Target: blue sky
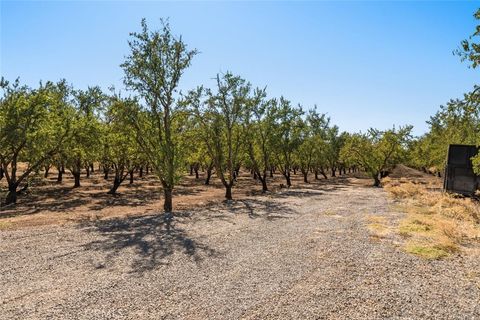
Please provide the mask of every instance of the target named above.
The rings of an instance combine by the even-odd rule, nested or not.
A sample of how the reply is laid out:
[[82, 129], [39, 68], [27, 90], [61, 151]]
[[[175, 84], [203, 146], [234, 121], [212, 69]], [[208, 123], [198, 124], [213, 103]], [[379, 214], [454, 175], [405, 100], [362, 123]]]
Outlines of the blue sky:
[[187, 43], [201, 52], [194, 60], [181, 82], [181, 88], [186, 91], [200, 84], [211, 86], [213, 77], [219, 72], [231, 71], [244, 77], [255, 86], [267, 86], [270, 96], [284, 96], [307, 109], [317, 104], [320, 111], [327, 113], [342, 130], [352, 131], [365, 130], [370, 127], [387, 128], [393, 125], [413, 124], [416, 135], [427, 131], [426, 119], [451, 98], [459, 97], [478, 83], [479, 71], [470, 69], [451, 52], [474, 31], [475, 21], [472, 16], [480, 2], [196, 2], [164, 2], [86, 1], [26, 2], [2, 0], [0, 18], [0, 74], [8, 79], [20, 77], [23, 82], [33, 86], [41, 80], [55, 80], [65, 78], [79, 88], [98, 84], [105, 89], [112, 84], [121, 89], [123, 72], [119, 66], [128, 52], [128, 33], [139, 30], [141, 17], [145, 17], [151, 28], [159, 27], [159, 17], [168, 17], [174, 33], [182, 36]]

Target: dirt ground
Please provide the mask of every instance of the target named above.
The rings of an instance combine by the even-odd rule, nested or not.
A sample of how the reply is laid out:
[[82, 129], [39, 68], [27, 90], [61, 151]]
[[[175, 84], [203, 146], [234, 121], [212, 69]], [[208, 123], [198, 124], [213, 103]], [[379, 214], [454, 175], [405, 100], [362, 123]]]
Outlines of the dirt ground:
[[[107, 194], [112, 184], [112, 176], [107, 181], [103, 177], [103, 173], [96, 171], [87, 179], [83, 173], [80, 188], [73, 188], [73, 178], [69, 173], [65, 174], [62, 183], [56, 183], [56, 172], [51, 172], [47, 179], [43, 179], [43, 172], [33, 180], [27, 194], [19, 196], [17, 206], [0, 207], [0, 229], [17, 229], [23, 227], [58, 224], [75, 223], [86, 220], [94, 220], [104, 218], [146, 214], [159, 212], [163, 211], [163, 195], [160, 183], [156, 177], [151, 174], [140, 177], [135, 173], [133, 185], [129, 183], [128, 178], [122, 183], [115, 196]], [[174, 210], [181, 211], [222, 202], [224, 198], [225, 190], [220, 181], [213, 174], [209, 186], [205, 186], [205, 173], [200, 171], [198, 180], [194, 176], [186, 175], [174, 191]], [[261, 185], [259, 181], [254, 181], [248, 172], [242, 172], [233, 190], [234, 199], [240, 199], [261, 194]], [[273, 193], [280, 189], [280, 184], [285, 184], [283, 177], [277, 173], [269, 182], [269, 187]], [[302, 181], [301, 175], [296, 175], [293, 180], [297, 186], [305, 185]], [[6, 178], [0, 181], [0, 188], [6, 189]], [[312, 175], [313, 183], [323, 183], [314, 180]]]
[[[251, 177], [243, 176], [234, 194], [238, 199], [230, 203], [223, 203], [223, 189], [217, 184], [208, 188], [191, 177], [178, 190], [175, 205], [178, 215], [171, 221], [165, 221], [159, 213], [162, 205], [154, 178], [139, 180], [131, 186], [122, 187], [120, 196], [115, 198], [105, 195], [106, 186], [92, 184], [72, 191], [65, 181], [64, 194], [58, 196], [46, 185], [22, 199], [16, 212], [3, 210], [0, 231], [0, 319], [381, 319], [474, 319], [480, 317], [480, 252], [474, 247], [468, 255], [457, 255], [441, 260], [424, 260], [401, 250], [403, 239], [393, 232], [374, 237], [367, 227], [373, 219], [381, 219], [386, 224], [395, 225], [401, 217], [383, 189], [369, 187], [370, 180], [348, 177], [300, 183], [300, 175], [295, 177], [294, 188], [280, 189], [266, 195], [259, 194], [260, 186], [251, 183]], [[282, 181], [278, 178], [272, 185], [278, 186]]]

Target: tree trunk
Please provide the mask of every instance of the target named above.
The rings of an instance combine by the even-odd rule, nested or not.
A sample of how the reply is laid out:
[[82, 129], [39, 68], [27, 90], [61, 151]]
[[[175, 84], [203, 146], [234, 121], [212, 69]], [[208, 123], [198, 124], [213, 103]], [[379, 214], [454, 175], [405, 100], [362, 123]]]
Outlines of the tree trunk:
[[374, 179], [374, 185], [372, 186], [376, 187], [380, 187], [381, 183], [381, 182], [379, 178], [379, 174], [374, 174], [372, 178]]
[[108, 191], [108, 195], [109, 194], [115, 195], [117, 190], [120, 185], [122, 181], [121, 180], [118, 176], [115, 176], [115, 177], [112, 188]]
[[337, 169], [333, 168], [331, 170], [331, 176], [334, 177], [336, 176], [336, 170]]
[[44, 178], [48, 178], [48, 177], [50, 166], [46, 166], [44, 167], [45, 171], [44, 174]]
[[4, 171], [2, 167], [0, 167], [0, 180], [2, 180], [4, 176]]
[[77, 158], [75, 162], [71, 171], [74, 177], [74, 187], [72, 188], [76, 188], [80, 187], [80, 183], [81, 167], [81, 163], [80, 159]]
[[205, 181], [205, 185], [209, 185], [210, 180], [212, 172], [212, 167], [214, 166], [210, 165], [207, 168], [207, 176]]
[[130, 170], [129, 173], [129, 178], [130, 176], [129, 180], [129, 184], [133, 184], [134, 182], [134, 177], [133, 170]]
[[291, 180], [290, 173], [288, 173], [284, 175], [286, 180], [287, 186], [288, 188], [291, 187]]
[[164, 203], [164, 209], [165, 213], [171, 213], [173, 209], [172, 194], [172, 188], [170, 187], [164, 187], [164, 198], [165, 196]]
[[264, 193], [268, 191], [267, 181], [266, 176], [266, 174], [264, 174], [263, 177], [259, 177], [262, 184], [262, 192]]
[[273, 178], [273, 169], [274, 168], [270, 167], [270, 178]]
[[199, 170], [198, 166], [195, 166], [194, 169], [195, 175], [195, 179], [199, 179]]
[[94, 167], [93, 163], [90, 163], [90, 169], [91, 173], [94, 173]]
[[188, 175], [192, 176], [193, 174], [193, 165], [190, 165], [190, 174]]
[[234, 169], [234, 175], [235, 179], [233, 180], [237, 181], [237, 179], [239, 176], [240, 166], [238, 166], [238, 167]]
[[109, 175], [109, 170], [108, 166], [104, 166], [103, 169], [104, 175], [104, 179], [107, 180]]
[[6, 197], [6, 201], [5, 204], [7, 205], [16, 203], [17, 199], [17, 187], [18, 187], [17, 183], [9, 183], [8, 186], [8, 190], [9, 190]]
[[322, 170], [320, 172], [325, 179], [328, 179], [328, 177], [325, 172], [326, 171]]
[[63, 181], [63, 170], [60, 168], [58, 169], [57, 182], [59, 182], [59, 183]]
[[231, 200], [233, 199], [232, 196], [232, 189], [231, 191], [232, 187], [230, 185], [226, 185], [228, 186], [225, 186], [226, 190], [225, 197], [227, 200]]
[[211, 176], [211, 170], [209, 170], [211, 169], [207, 170], [207, 176], [205, 181], [205, 185], [209, 185], [210, 180]]
[[315, 179], [315, 180], [319, 180], [318, 174], [318, 170], [316, 170], [314, 171]]
[[142, 165], [139, 169], [139, 177], [143, 177], [143, 167]]
[[89, 178], [90, 176], [90, 167], [88, 164], [86, 167], [86, 177]]
[[72, 173], [74, 177], [74, 188], [77, 188], [81, 186], [80, 183], [80, 171], [76, 171], [72, 172]]
[[304, 171], [303, 173], [304, 183], [309, 183], [308, 180], [308, 171]]

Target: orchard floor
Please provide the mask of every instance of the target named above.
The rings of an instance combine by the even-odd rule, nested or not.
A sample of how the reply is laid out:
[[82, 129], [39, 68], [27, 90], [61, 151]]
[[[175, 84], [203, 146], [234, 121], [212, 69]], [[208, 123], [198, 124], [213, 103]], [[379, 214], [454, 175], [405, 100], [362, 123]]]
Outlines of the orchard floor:
[[[370, 187], [368, 180], [349, 177], [301, 183], [297, 175], [294, 188], [277, 190], [266, 195], [258, 194], [260, 187], [243, 177], [234, 193], [238, 200], [228, 203], [222, 202], [223, 190], [218, 184], [206, 187], [190, 178], [177, 190], [176, 215], [172, 221], [165, 221], [160, 213], [161, 201], [155, 181], [148, 179], [121, 188], [118, 198], [105, 195], [106, 188], [97, 176], [99, 185], [88, 182], [81, 189], [71, 190], [67, 184], [58, 187], [50, 183], [34, 189], [20, 201], [17, 208], [0, 211], [0, 286], [0, 319], [382, 319], [480, 319], [480, 253], [473, 247], [468, 255], [452, 256], [446, 259], [430, 261], [405, 253], [400, 249], [403, 238], [389, 232], [381, 237], [371, 235], [368, 228], [370, 219], [379, 217], [394, 226], [402, 214], [395, 211], [384, 190]], [[283, 181], [279, 179], [272, 184], [278, 185]]]

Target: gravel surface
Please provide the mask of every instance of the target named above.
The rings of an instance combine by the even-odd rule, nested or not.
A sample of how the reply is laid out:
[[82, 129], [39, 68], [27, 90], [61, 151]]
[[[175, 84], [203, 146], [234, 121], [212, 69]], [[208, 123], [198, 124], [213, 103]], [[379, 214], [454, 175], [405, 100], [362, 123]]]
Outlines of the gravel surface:
[[292, 189], [278, 194], [213, 206], [177, 217], [168, 225], [160, 215], [94, 221], [76, 225], [40, 227], [0, 232], [0, 319], [339, 319], [374, 319], [378, 318], [405, 319], [480, 319], [480, 260], [478, 255], [471, 254], [438, 261], [426, 261], [400, 251], [399, 244], [403, 240], [392, 234], [380, 239], [371, 236], [367, 228], [369, 216], [382, 216], [393, 226], [400, 216], [391, 209], [384, 190], [351, 184], [323, 186], [321, 190], [307, 189]]

